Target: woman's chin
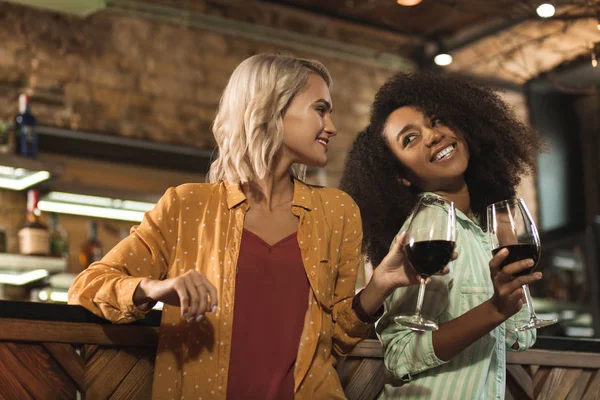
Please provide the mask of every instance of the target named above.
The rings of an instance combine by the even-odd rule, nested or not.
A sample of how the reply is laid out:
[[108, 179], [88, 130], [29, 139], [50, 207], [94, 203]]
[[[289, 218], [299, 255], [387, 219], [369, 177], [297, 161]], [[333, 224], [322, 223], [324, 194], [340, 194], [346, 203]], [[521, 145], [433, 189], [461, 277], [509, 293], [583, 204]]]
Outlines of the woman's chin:
[[328, 161], [326, 155], [325, 157], [318, 159], [314, 158], [310, 159], [307, 159], [303, 161], [300, 161], [300, 163], [312, 168], [322, 168], [326, 166]]

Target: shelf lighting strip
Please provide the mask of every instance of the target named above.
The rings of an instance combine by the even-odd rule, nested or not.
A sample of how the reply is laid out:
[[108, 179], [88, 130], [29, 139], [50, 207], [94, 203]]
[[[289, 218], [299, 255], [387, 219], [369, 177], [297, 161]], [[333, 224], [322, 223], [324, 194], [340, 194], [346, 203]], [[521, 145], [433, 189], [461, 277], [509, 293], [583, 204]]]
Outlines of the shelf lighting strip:
[[141, 222], [143, 218], [144, 213], [153, 208], [154, 203], [151, 203], [96, 196], [91, 196], [72, 193], [58, 192], [51, 192], [41, 198], [38, 204], [38, 208], [43, 211], [48, 212], [86, 216], [134, 222]]
[[0, 165], [0, 188], [2, 188], [20, 191], [46, 180], [51, 176], [50, 172], [44, 170], [40, 171], [32, 171], [21, 168], [16, 168]]

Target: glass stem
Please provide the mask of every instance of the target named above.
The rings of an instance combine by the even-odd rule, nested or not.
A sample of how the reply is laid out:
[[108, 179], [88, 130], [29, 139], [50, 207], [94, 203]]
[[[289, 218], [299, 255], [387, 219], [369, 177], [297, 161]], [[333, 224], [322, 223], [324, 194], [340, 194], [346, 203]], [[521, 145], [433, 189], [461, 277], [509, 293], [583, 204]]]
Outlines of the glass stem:
[[421, 311], [424, 298], [424, 295], [426, 287], [426, 278], [421, 277], [419, 292], [418, 297], [417, 304], [415, 312], [415, 316], [421, 317]]
[[525, 294], [526, 302], [530, 312], [530, 319], [534, 319], [537, 317], [534, 308], [533, 303], [530, 292], [528, 286], [529, 285], [522, 285], [523, 290]]

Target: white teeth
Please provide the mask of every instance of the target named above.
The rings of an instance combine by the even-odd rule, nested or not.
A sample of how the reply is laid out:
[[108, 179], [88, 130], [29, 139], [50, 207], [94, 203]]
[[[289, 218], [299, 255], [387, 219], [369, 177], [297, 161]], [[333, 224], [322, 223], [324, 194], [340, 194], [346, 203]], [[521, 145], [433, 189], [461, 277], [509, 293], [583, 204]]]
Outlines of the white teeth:
[[438, 161], [450, 154], [454, 151], [454, 145], [450, 145], [439, 152], [438, 152], [434, 158], [435, 161]]
[[326, 146], [327, 146], [327, 142], [325, 140], [321, 139], [317, 139], [318, 142]]

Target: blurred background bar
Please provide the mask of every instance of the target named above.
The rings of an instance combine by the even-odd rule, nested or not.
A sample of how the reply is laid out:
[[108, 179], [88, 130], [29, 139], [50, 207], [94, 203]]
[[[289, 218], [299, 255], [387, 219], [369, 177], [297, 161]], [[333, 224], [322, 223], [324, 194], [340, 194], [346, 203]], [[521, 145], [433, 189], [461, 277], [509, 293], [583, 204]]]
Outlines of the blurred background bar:
[[[525, 199], [541, 232], [543, 281], [530, 286], [539, 316], [560, 319], [560, 323], [540, 330], [540, 336], [559, 338], [600, 338], [600, 107], [598, 55], [600, 48], [600, 2], [572, 0], [539, 1], [506, 0], [484, 1], [460, 0], [262, 0], [9, 0], [0, 2], [0, 274], [0, 300], [65, 304], [66, 292], [75, 275], [121, 240], [169, 187], [188, 182], [203, 182], [216, 150], [211, 128], [221, 94], [233, 69], [245, 58], [259, 52], [285, 52], [322, 61], [333, 74], [334, 119], [340, 134], [331, 143], [327, 167], [309, 170], [308, 182], [332, 187], [338, 184], [349, 147], [358, 131], [366, 125], [374, 94], [389, 76], [399, 71], [433, 70], [441, 74], [455, 74], [496, 88], [524, 122], [534, 127], [549, 144], [549, 150], [539, 156], [537, 173], [524, 177], [517, 194]], [[359, 285], [369, 278], [369, 271], [361, 274]]]

